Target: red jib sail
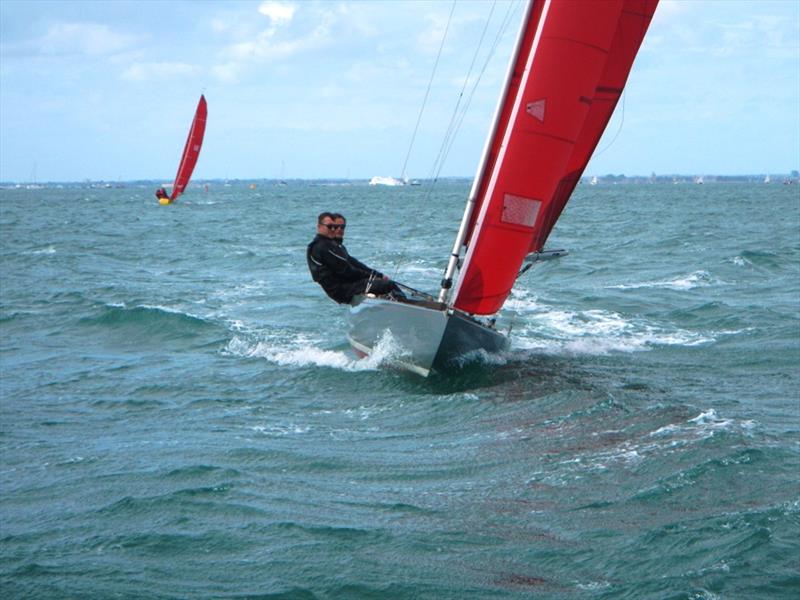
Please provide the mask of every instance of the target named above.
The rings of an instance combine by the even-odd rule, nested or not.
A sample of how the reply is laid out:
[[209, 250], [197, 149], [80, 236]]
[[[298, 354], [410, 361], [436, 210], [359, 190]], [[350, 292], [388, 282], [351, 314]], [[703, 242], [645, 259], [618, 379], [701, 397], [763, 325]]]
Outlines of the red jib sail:
[[542, 247], [596, 146], [616, 104], [658, 0], [533, 0], [527, 15], [508, 86], [504, 94], [481, 181], [467, 239], [467, 250], [452, 297], [454, 307], [475, 314], [493, 314], [499, 310], [510, 292], [526, 254]]
[[190, 179], [198, 159], [202, 145], [206, 125], [207, 113], [207, 105], [203, 94], [201, 96], [194, 117], [184, 149], [173, 186], [170, 200], [174, 201], [179, 195], [183, 193]]

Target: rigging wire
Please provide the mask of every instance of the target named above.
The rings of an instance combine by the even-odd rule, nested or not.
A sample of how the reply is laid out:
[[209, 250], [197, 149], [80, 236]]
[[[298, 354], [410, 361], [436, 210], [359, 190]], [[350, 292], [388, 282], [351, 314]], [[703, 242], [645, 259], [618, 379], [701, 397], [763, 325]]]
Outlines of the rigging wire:
[[453, 0], [450, 12], [434, 65], [431, 74], [421, 107], [418, 116], [401, 173], [401, 180], [404, 180], [406, 169], [412, 150], [421, 120], [438, 65], [456, 5], [456, 0]]
[[[503, 36], [507, 29], [516, 10], [512, 11], [515, 5], [509, 4], [506, 14], [497, 33], [478, 76], [475, 81], [467, 101], [461, 112], [449, 138], [444, 140], [440, 151], [441, 157], [438, 167], [433, 176], [433, 182], [434, 186], [438, 180], [448, 155], [455, 141], [456, 134], [460, 130], [478, 86], [488, 67], [489, 63], [495, 52]], [[520, 7], [517, 3], [516, 8]]]
[[[463, 85], [446, 133], [430, 172], [423, 202], [427, 203], [435, 188], [447, 157], [453, 145], [457, 133], [460, 129], [479, 84], [494, 54], [516, 11], [511, 9], [519, 8], [520, 3], [510, 3], [503, 18], [480, 71], [474, 83], [460, 115], [457, 114], [461, 100], [476, 61], [497, 2], [495, 0], [486, 22]], [[395, 278], [406, 257], [402, 254], [396, 265], [395, 272]], [[419, 117], [414, 132], [415, 137], [419, 124]], [[451, 8], [450, 19], [453, 13]], [[426, 90], [426, 99], [429, 94]], [[421, 119], [422, 109], [419, 114]]]
[[479, 53], [493, 13], [496, 5], [496, 1], [493, 3], [473, 55], [472, 60], [466, 74], [449, 122], [443, 141], [436, 158], [433, 163], [429, 177], [430, 180], [433, 175], [442, 169], [436, 166], [443, 162], [443, 154], [450, 138], [455, 135], [456, 123], [460, 104], [464, 96], [464, 92], [469, 81]]

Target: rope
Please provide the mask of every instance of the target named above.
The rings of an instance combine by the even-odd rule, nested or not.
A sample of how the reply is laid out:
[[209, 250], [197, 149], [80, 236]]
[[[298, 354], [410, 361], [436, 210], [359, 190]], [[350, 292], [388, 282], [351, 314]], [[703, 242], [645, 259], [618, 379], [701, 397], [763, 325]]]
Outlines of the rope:
[[450, 12], [434, 65], [425, 94], [422, 105], [419, 112], [418, 117], [401, 173], [401, 180], [404, 180], [407, 165], [414, 143], [419, 126], [434, 78], [445, 42], [456, 4], [456, 0], [453, 0]]
[[450, 151], [454, 143], [456, 136], [462, 125], [479, 84], [488, 67], [490, 61], [511, 21], [513, 4], [509, 4], [505, 15], [497, 32], [481, 69], [473, 85], [467, 100], [460, 114], [457, 116], [460, 100], [476, 60], [495, 7], [495, 2], [488, 17], [472, 62], [458, 101], [452, 115], [450, 124], [429, 177], [432, 181], [431, 189], [429, 189], [429, 195], [438, 180]]
[[621, 131], [624, 124], [625, 114], [625, 93], [624, 89], [621, 95], [622, 104], [622, 108], [620, 122], [616, 132], [613, 137], [606, 146], [592, 155], [591, 158], [595, 158], [601, 155], [611, 148], [615, 142]]
[[474, 53], [460, 92], [448, 125], [443, 141], [431, 170], [431, 175], [441, 170], [441, 166], [437, 169], [437, 164], [443, 164], [443, 155], [451, 136], [454, 136], [457, 128], [455, 127], [460, 104], [474, 67], [490, 21], [496, 5], [496, 0], [492, 5], [489, 15], [486, 20], [484, 27]]
[[[509, 4], [476, 80], [459, 115], [459, 107], [481, 48], [497, 3], [495, 0], [487, 18], [460, 93], [454, 109], [445, 135], [436, 158], [429, 174], [423, 202], [428, 203], [435, 188], [448, 155], [454, 143], [456, 136], [462, 125], [476, 91], [500, 42], [520, 4]], [[405, 260], [405, 253], [398, 260], [395, 270], [395, 277], [399, 271], [400, 267]], [[421, 109], [412, 139], [412, 145], [415, 137], [422, 113]], [[447, 25], [448, 30], [455, 6], [454, 2]], [[430, 81], [425, 96], [426, 101], [431, 85]], [[435, 62], [438, 64], [439, 55]], [[442, 47], [445, 42], [443, 36]], [[412, 150], [409, 146], [409, 155]], [[441, 54], [442, 46], [438, 52]]]

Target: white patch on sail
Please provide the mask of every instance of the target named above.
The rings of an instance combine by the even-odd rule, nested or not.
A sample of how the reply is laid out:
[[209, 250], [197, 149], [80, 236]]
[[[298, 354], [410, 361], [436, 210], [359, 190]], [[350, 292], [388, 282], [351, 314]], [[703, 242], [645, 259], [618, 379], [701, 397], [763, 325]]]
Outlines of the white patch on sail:
[[541, 201], [522, 197], [509, 194], [505, 194], [501, 221], [506, 223], [530, 227], [534, 226], [541, 205]]

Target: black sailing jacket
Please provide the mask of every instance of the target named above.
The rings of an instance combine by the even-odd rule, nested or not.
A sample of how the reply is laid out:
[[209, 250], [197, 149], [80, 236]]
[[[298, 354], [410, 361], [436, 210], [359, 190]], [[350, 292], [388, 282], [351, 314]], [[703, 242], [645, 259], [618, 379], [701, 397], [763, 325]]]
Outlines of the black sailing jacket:
[[349, 255], [344, 245], [337, 241], [318, 234], [307, 247], [307, 262], [313, 280], [322, 286], [327, 295], [339, 303], [349, 303], [352, 297], [353, 282], [367, 279], [371, 277], [383, 278], [381, 273], [368, 267], [353, 257]]

